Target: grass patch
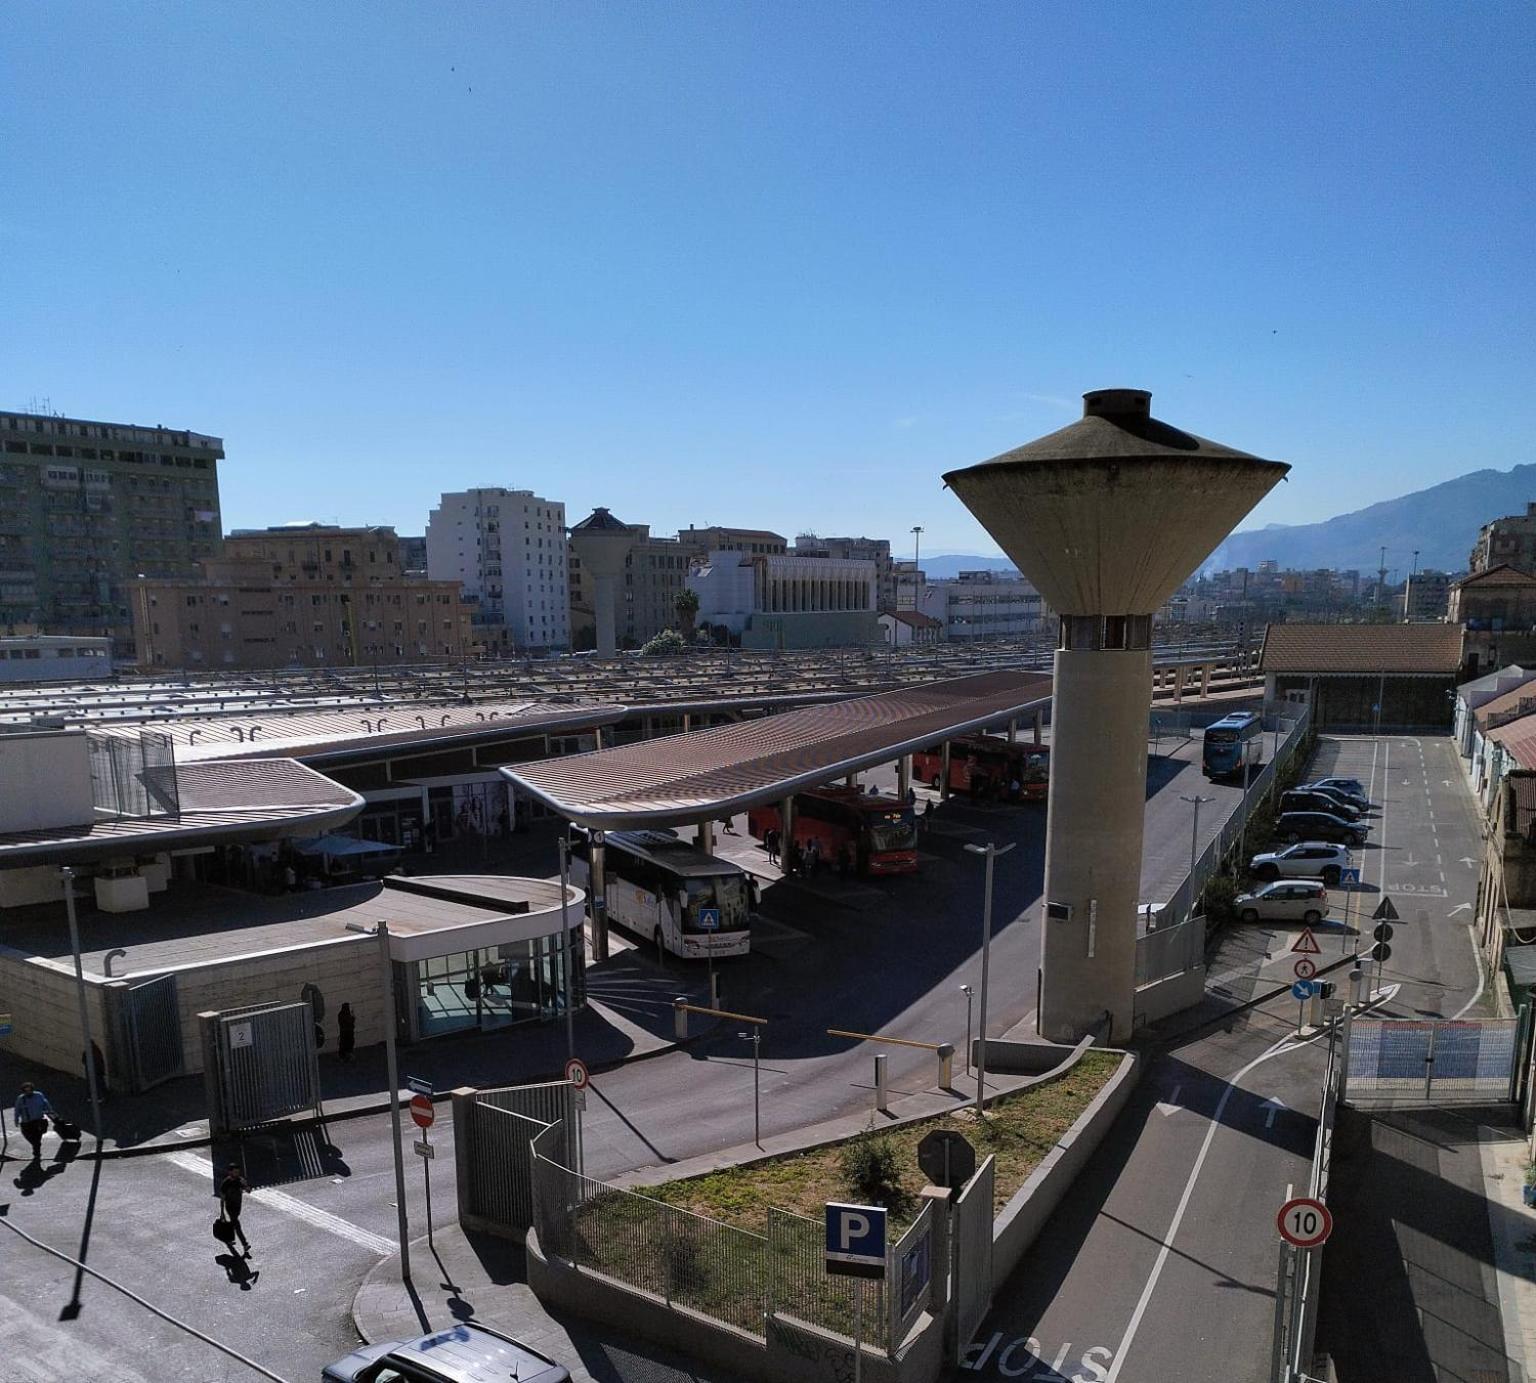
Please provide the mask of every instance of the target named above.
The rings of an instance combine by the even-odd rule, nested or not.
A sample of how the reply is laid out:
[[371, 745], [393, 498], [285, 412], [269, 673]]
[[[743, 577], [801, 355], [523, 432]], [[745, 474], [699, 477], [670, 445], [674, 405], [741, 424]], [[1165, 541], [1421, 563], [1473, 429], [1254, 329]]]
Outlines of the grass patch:
[[[1001, 1209], [1071, 1126], [1118, 1066], [1120, 1055], [1091, 1050], [1061, 1079], [1007, 1096], [990, 1105], [983, 1121], [970, 1108], [889, 1129], [878, 1128], [869, 1142], [890, 1144], [894, 1175], [883, 1179], [894, 1230], [911, 1223], [920, 1207], [917, 1197], [927, 1180], [917, 1165], [917, 1145], [934, 1128], [960, 1130], [977, 1150], [979, 1160], [996, 1156], [995, 1211]], [[866, 1160], [842, 1144], [641, 1189], [645, 1196], [760, 1234], [770, 1207], [820, 1220], [825, 1202], [860, 1198], [850, 1179]]]

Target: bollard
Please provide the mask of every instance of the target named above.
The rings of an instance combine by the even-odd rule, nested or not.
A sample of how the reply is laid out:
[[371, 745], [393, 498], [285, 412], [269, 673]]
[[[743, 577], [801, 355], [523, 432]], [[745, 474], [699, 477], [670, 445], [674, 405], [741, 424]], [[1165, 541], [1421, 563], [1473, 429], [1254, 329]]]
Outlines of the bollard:
[[710, 994], [710, 1007], [718, 1009], [721, 1007], [721, 998], [719, 990], [719, 973], [712, 970], [709, 976]]
[[875, 1059], [875, 1075], [876, 1107], [877, 1111], [884, 1113], [888, 1112], [887, 1066], [887, 1057], [883, 1054], [876, 1054]]
[[686, 1040], [688, 1034], [687, 1001], [686, 997], [677, 997], [674, 1001], [675, 1033], [676, 1040], [681, 1041]]
[[952, 1072], [954, 1049], [953, 1044], [946, 1044], [939, 1045], [937, 1052], [939, 1064], [939, 1087], [944, 1090], [952, 1089]]

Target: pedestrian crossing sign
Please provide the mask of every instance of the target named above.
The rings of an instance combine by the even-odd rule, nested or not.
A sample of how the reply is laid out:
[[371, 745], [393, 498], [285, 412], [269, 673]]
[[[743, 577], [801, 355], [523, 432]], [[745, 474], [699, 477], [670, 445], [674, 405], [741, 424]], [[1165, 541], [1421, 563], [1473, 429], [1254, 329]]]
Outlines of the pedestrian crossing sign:
[[1305, 928], [1291, 948], [1291, 954], [1315, 955], [1321, 953], [1321, 948], [1310, 928]]

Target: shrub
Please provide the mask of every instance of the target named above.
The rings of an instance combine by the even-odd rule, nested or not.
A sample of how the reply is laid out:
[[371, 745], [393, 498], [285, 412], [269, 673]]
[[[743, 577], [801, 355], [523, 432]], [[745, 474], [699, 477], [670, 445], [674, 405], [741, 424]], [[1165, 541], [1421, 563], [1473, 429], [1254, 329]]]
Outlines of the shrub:
[[643, 656], [668, 656], [686, 652], [687, 644], [681, 635], [675, 630], [667, 629], [658, 633], [643, 645], [640, 651]]
[[855, 1139], [844, 1145], [839, 1153], [840, 1171], [851, 1192], [858, 1200], [882, 1205], [895, 1211], [904, 1203], [906, 1196], [900, 1184], [900, 1167], [896, 1147], [889, 1138], [867, 1135]]
[[1224, 874], [1217, 874], [1208, 880], [1202, 892], [1199, 909], [1207, 919], [1208, 923], [1230, 921], [1234, 914], [1234, 903], [1238, 893], [1238, 887], [1234, 879]]

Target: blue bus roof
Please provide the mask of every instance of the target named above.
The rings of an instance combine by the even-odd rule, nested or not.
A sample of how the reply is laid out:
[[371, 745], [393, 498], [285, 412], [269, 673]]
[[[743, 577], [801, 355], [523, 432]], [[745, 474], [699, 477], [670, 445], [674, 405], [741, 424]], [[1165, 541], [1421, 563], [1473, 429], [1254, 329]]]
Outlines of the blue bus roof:
[[1259, 720], [1258, 714], [1251, 712], [1234, 712], [1213, 723], [1208, 729], [1221, 728], [1229, 728], [1236, 729], [1245, 728], [1250, 724]]

